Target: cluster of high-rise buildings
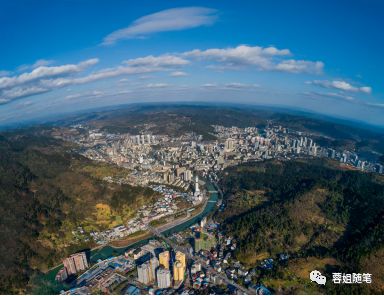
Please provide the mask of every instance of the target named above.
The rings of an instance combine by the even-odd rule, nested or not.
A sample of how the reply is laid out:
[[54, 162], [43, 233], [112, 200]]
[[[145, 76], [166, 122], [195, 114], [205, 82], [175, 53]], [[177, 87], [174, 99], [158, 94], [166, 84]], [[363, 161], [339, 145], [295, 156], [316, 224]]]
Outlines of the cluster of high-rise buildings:
[[85, 252], [80, 252], [71, 255], [63, 260], [63, 264], [64, 266], [58, 273], [56, 277], [57, 281], [63, 281], [67, 279], [70, 275], [76, 274], [87, 269], [89, 267], [89, 263]]
[[75, 274], [88, 268], [88, 260], [85, 252], [78, 252], [80, 253], [73, 254], [64, 260], [63, 263], [68, 275]]
[[337, 160], [347, 165], [355, 167], [361, 170], [371, 172], [384, 173], [384, 168], [382, 164], [365, 159], [360, 159], [356, 152], [344, 150], [337, 150], [331, 147], [320, 146], [317, 141], [321, 140], [321, 136], [315, 135], [278, 126], [269, 125], [264, 128], [248, 127], [242, 128], [213, 125], [215, 140], [203, 140], [202, 136], [187, 132], [179, 137], [172, 137], [168, 135], [161, 135], [141, 134], [137, 135], [108, 133], [90, 129], [84, 126], [77, 128], [73, 128], [73, 134], [67, 135], [63, 138], [76, 142], [81, 146], [80, 153], [92, 159], [112, 162], [131, 170], [125, 181], [134, 185], [146, 185], [150, 183], [168, 184], [188, 190], [193, 184], [193, 177], [197, 171], [202, 176], [210, 171], [217, 171], [236, 164], [253, 161], [259, 161], [273, 158], [286, 159], [301, 157], [324, 157]]
[[[220, 291], [227, 291], [230, 295], [245, 291], [241, 285], [251, 286], [255, 272], [248, 269], [233, 258], [233, 253], [236, 249], [236, 242], [231, 238], [226, 236], [217, 228], [217, 224], [212, 220], [208, 221], [205, 217], [199, 224], [195, 224], [190, 228], [167, 238], [160, 236], [164, 241], [152, 240], [140, 247], [128, 250], [122, 255], [101, 260], [81, 274], [77, 273], [71, 280], [74, 285], [71, 289], [62, 293], [69, 294], [89, 294], [98, 293], [113, 294], [124, 290], [124, 293], [167, 295], [176, 294], [214, 294]], [[66, 258], [63, 262], [74, 262], [76, 270], [83, 267], [79, 261], [81, 257], [81, 252]], [[136, 269], [137, 277], [132, 277], [132, 273]]]
[[171, 258], [171, 253], [167, 250], [159, 253], [158, 258], [151, 254], [151, 258], [141, 264], [137, 266], [138, 280], [141, 283], [147, 285], [156, 285], [158, 288], [163, 289], [169, 288], [173, 286], [178, 286], [184, 281], [187, 264], [186, 256], [184, 253], [177, 251], [174, 256], [174, 258]]

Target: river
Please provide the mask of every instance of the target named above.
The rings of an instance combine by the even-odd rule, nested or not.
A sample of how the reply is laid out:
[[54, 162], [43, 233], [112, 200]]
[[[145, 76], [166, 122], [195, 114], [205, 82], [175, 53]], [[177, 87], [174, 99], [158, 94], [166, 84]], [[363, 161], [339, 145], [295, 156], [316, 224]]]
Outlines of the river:
[[[215, 206], [218, 200], [218, 194], [212, 183], [206, 180], [206, 190], [211, 191], [209, 198], [203, 211], [198, 215], [194, 217], [189, 220], [182, 223], [162, 232], [164, 235], [168, 236], [174, 233], [182, 231], [197, 223], [215, 209]], [[92, 263], [96, 262], [99, 259], [103, 260], [113, 256], [124, 254], [124, 252], [130, 249], [139, 247], [146, 244], [151, 239], [154, 237], [149, 237], [151, 238], [144, 239], [131, 244], [125, 247], [117, 248], [109, 246], [102, 247], [101, 249], [93, 250], [91, 253], [91, 259]]]

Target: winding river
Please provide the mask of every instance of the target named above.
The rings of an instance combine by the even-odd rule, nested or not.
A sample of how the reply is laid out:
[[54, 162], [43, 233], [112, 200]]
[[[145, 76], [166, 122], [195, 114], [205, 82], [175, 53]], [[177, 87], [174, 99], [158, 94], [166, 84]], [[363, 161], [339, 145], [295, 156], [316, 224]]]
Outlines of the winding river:
[[[178, 232], [182, 231], [199, 222], [203, 218], [213, 211], [217, 202], [219, 197], [217, 192], [215, 188], [212, 183], [206, 181], [206, 184], [205, 184], [207, 191], [210, 191], [210, 195], [208, 200], [203, 211], [198, 215], [191, 218], [191, 219], [184, 222], [162, 232], [162, 233], [167, 236], [172, 234]], [[113, 256], [124, 254], [124, 252], [130, 249], [139, 247], [146, 244], [150, 239], [154, 239], [152, 237], [135, 242], [125, 247], [117, 248], [110, 246], [106, 246], [91, 252], [91, 261], [95, 262], [99, 259], [103, 260]]]

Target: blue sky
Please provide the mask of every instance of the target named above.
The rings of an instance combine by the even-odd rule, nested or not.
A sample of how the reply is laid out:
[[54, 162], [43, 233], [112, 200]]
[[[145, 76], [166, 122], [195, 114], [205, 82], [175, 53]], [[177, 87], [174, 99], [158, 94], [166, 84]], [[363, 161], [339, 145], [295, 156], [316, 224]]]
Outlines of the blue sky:
[[41, 118], [57, 114], [125, 103], [156, 101], [203, 101], [241, 103], [282, 106], [307, 110], [384, 126], [384, 61], [382, 56], [384, 51], [384, 2], [378, 0], [362, 1], [202, 1], [123, 1], [70, 0], [62, 1], [12, 1], [0, 1], [0, 125]]

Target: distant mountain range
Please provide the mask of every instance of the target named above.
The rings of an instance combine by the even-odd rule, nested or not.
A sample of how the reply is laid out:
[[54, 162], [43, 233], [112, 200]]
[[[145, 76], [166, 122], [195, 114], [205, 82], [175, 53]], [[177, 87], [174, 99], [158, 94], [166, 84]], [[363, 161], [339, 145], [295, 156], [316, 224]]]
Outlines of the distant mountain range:
[[[137, 133], [141, 131], [149, 131], [153, 133], [162, 133], [172, 135], [179, 135], [188, 130], [202, 135], [207, 139], [211, 139], [212, 125], [217, 124], [225, 126], [236, 126], [240, 127], [255, 126], [263, 127], [270, 122], [300, 131], [312, 133], [319, 144], [340, 149], [347, 149], [365, 154], [371, 158], [378, 159], [384, 154], [384, 129], [379, 128], [355, 122], [346, 121], [303, 112], [293, 112], [289, 110], [263, 107], [247, 106], [216, 105], [208, 104], [203, 105], [197, 104], [136, 104], [127, 107], [105, 111], [94, 112], [76, 116], [55, 123], [55, 125], [69, 125], [75, 123], [85, 123], [93, 127], [114, 132], [126, 132]], [[149, 127], [144, 125], [154, 125]]]

